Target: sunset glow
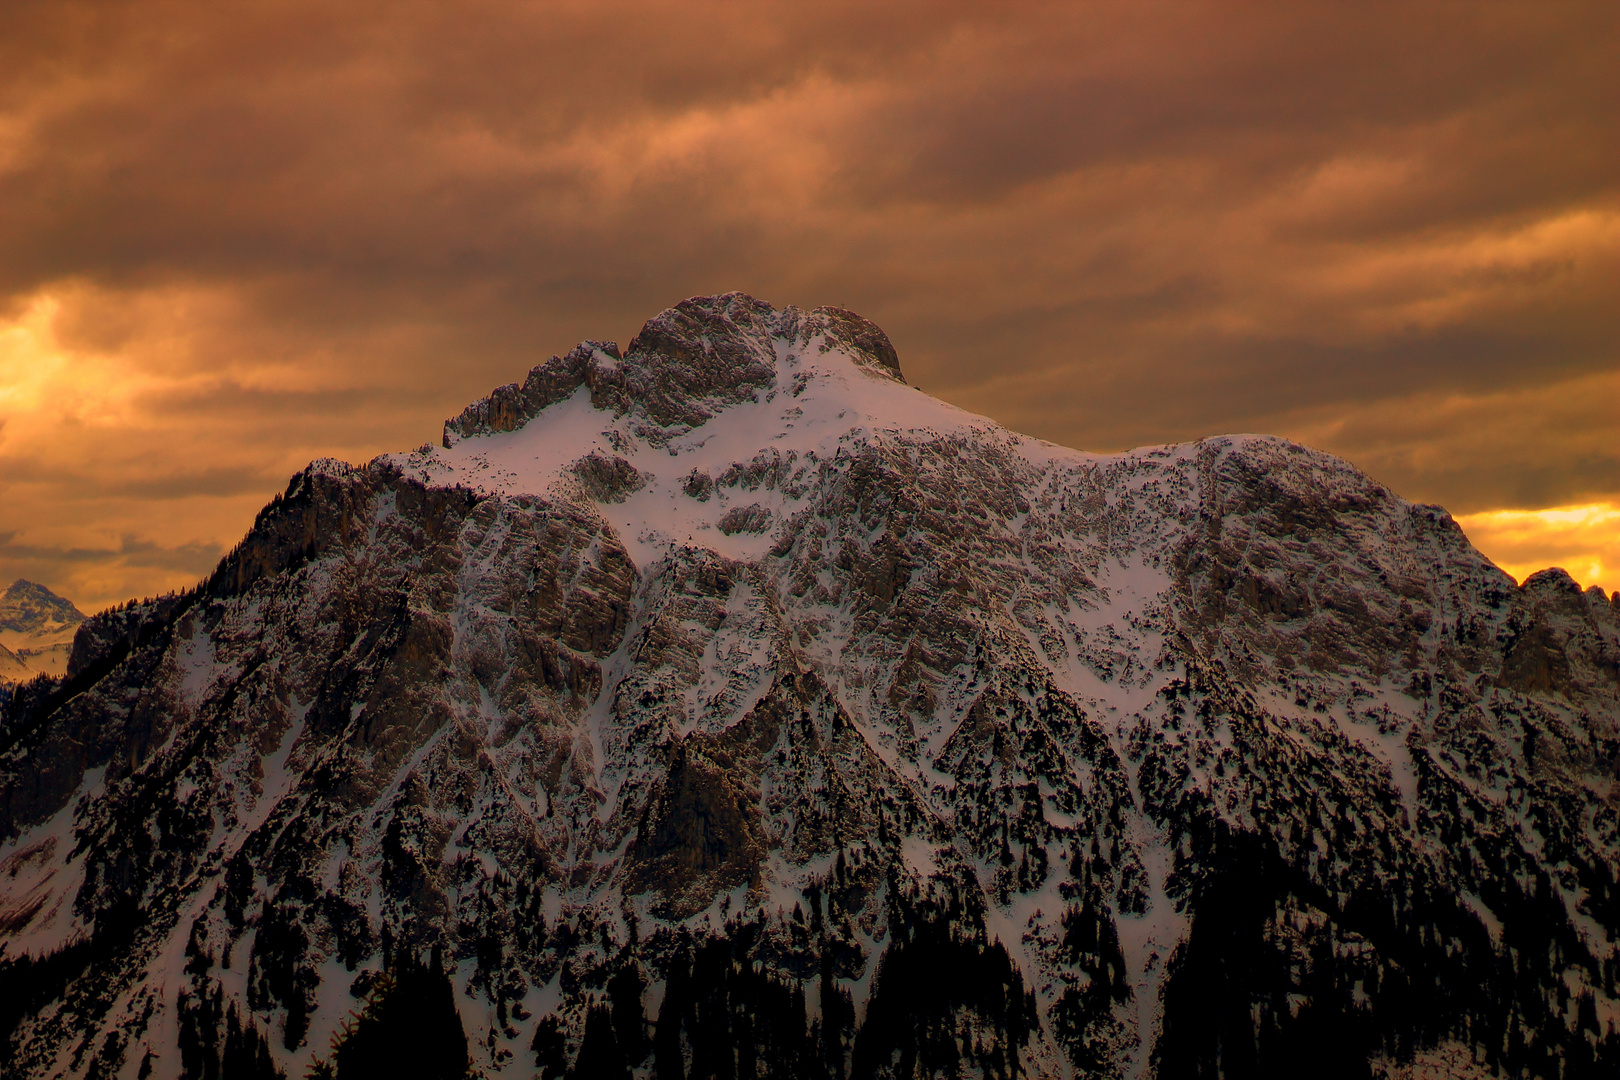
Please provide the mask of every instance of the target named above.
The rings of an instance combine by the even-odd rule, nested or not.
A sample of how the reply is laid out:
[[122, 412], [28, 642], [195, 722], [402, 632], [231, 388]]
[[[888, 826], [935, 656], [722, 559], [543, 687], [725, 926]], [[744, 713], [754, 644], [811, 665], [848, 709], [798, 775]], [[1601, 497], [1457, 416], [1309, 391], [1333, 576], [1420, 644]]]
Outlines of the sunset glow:
[[1529, 574], [1553, 566], [1562, 567], [1583, 587], [1596, 586], [1610, 592], [1620, 590], [1620, 505], [1611, 502], [1537, 510], [1503, 510], [1463, 516], [1457, 519], [1475, 546], [1521, 583]]

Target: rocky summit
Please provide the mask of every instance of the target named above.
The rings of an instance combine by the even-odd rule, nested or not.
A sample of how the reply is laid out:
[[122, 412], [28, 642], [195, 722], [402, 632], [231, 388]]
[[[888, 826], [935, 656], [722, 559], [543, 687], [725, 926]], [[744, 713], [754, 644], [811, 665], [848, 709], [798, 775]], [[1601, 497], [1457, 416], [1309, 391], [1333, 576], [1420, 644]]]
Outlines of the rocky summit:
[[909, 388], [884, 332], [850, 311], [779, 309], [736, 293], [688, 300], [652, 319], [627, 347], [588, 341], [465, 409], [433, 444], [357, 466], [320, 460], [294, 477], [212, 575], [191, 591], [107, 611], [78, 626], [65, 676], [22, 684], [0, 723], [0, 1014], [7, 1076], [957, 1077], [1610, 1076], [1620, 1074], [1616, 932], [1620, 930], [1620, 645], [1616, 600], [1549, 570], [1519, 585], [1475, 551], [1442, 508], [1406, 502], [1343, 461], [1275, 437], [1233, 436], [1098, 456], [1023, 437]]

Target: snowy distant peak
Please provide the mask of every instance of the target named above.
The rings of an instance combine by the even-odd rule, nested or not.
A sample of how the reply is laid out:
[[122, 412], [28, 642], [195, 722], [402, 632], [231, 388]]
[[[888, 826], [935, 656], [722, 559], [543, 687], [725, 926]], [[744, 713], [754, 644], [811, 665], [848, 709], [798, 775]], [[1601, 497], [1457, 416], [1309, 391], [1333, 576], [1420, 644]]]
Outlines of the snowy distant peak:
[[592, 406], [621, 416], [635, 411], [660, 429], [693, 429], [725, 408], [751, 399], [778, 380], [782, 360], [812, 351], [819, 356], [831, 353], [865, 370], [904, 383], [894, 347], [880, 327], [856, 313], [833, 307], [819, 307], [807, 313], [791, 306], [780, 310], [741, 292], [715, 296], [690, 298], [648, 320], [623, 354], [614, 342], [587, 341], [531, 370], [521, 387], [516, 382], [499, 388], [445, 424], [444, 444], [447, 449], [463, 436], [514, 431], [549, 406], [567, 398], [583, 386], [589, 388]]
[[0, 646], [7, 650], [0, 658], [0, 681], [17, 681], [40, 673], [61, 674], [65, 669], [69, 646], [78, 627], [87, 617], [70, 602], [55, 594], [45, 586], [18, 578], [0, 596]]
[[76, 626], [87, 617], [69, 601], [55, 594], [46, 586], [17, 578], [0, 596], [0, 631], [9, 631], [26, 635], [47, 634]]

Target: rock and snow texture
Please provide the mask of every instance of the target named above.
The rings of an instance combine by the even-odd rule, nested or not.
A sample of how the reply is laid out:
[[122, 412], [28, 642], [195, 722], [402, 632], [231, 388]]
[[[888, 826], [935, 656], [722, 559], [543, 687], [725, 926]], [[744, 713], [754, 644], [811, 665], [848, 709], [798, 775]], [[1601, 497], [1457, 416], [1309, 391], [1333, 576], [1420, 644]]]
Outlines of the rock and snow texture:
[[1440, 1060], [1458, 1069], [1600, 1076], [1616, 1062], [1620, 713], [1616, 602], [1551, 570], [1517, 588], [1436, 507], [1408, 504], [1341, 461], [1283, 440], [1246, 435], [1097, 456], [1022, 437], [908, 388], [883, 332], [848, 311], [781, 309], [732, 293], [687, 301], [651, 320], [628, 349], [590, 341], [463, 411], [436, 446], [355, 466], [319, 461], [297, 476], [196, 591], [92, 618], [78, 631], [66, 679], [21, 693], [0, 726], [0, 961], [37, 987], [4, 1021], [18, 1075], [181, 1075], [232, 1002], [290, 1076], [321, 1055], [390, 952], [441, 950], [476, 1069], [514, 1078], [609, 1047], [637, 1074], [1183, 1076], [1284, 1074], [1327, 1056], [1395, 1076]]
[[[86, 617], [73, 604], [42, 585], [17, 579], [0, 596], [0, 681], [18, 681], [40, 674], [60, 675], [64, 673], [74, 634]], [[12, 674], [10, 662], [14, 659], [23, 668]]]

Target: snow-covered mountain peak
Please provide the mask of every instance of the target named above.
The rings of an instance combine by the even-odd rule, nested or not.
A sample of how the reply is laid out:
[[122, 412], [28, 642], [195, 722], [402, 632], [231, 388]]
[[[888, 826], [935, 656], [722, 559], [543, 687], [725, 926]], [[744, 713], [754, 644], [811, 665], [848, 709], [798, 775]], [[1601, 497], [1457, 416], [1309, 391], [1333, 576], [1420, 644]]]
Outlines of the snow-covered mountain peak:
[[0, 630], [32, 635], [47, 634], [73, 627], [84, 621], [86, 617], [73, 603], [51, 591], [47, 586], [17, 578], [0, 596]]
[[905, 383], [894, 348], [878, 325], [852, 312], [833, 307], [776, 309], [743, 293], [688, 299], [649, 320], [622, 354], [615, 343], [590, 341], [531, 370], [524, 383], [502, 386], [446, 423], [443, 445], [383, 459], [427, 484], [459, 484], [491, 494], [540, 496], [621, 505], [604, 513], [626, 539], [637, 565], [645, 568], [672, 544], [697, 541], [732, 558], [753, 559], [769, 548], [772, 536], [801, 505], [820, 465], [880, 437], [970, 437], [1008, 443], [1024, 441], [993, 422], [925, 395]]
[[445, 424], [446, 447], [467, 436], [516, 430], [553, 404], [585, 387], [593, 405], [656, 442], [696, 429], [726, 409], [786, 391], [797, 397], [816, 378], [847, 378], [852, 370], [904, 385], [895, 349], [880, 328], [859, 314], [825, 306], [806, 312], [792, 306], [780, 309], [736, 291], [718, 296], [690, 298], [648, 320], [623, 354], [614, 342], [587, 341], [531, 370], [524, 383], [502, 386]]
[[[0, 680], [25, 678], [40, 673], [60, 674], [64, 671], [69, 648], [78, 627], [87, 618], [74, 604], [40, 584], [17, 578], [0, 596], [0, 645], [13, 652], [12, 662], [0, 664]], [[21, 674], [16, 668], [23, 664]]]

